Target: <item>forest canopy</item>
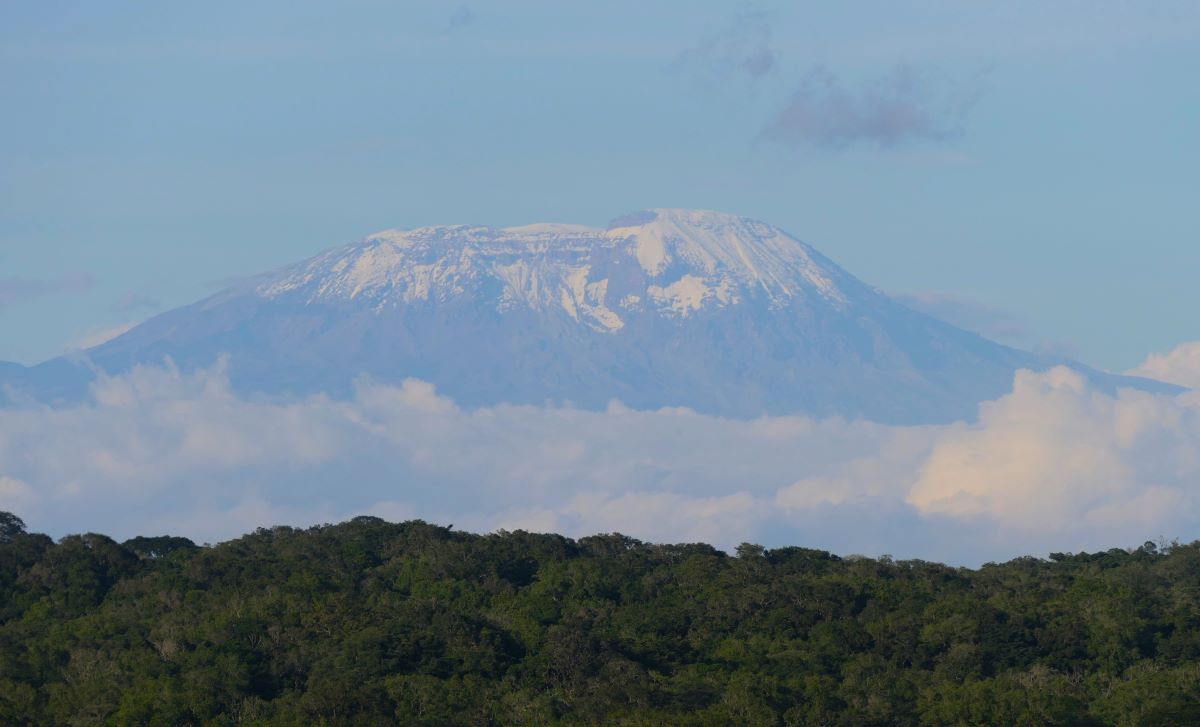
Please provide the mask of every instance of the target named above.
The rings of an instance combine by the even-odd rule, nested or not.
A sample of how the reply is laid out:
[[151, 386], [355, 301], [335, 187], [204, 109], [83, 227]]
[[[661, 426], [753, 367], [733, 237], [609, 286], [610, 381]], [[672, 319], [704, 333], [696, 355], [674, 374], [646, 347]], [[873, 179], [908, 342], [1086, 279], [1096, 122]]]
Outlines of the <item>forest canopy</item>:
[[476, 535], [416, 521], [395, 524], [371, 517], [304, 529], [275, 526], [212, 547], [171, 536], [136, 537], [123, 543], [92, 533], [60, 538], [28, 532], [19, 517], [0, 512], [0, 723], [86, 725], [387, 725], [1200, 725], [1200, 544], [1154, 544], [1090, 553], [1059, 553], [967, 569], [926, 562], [836, 556], [818, 549], [742, 545], [731, 555], [704, 544], [653, 545], [614, 533], [574, 539], [519, 531]]

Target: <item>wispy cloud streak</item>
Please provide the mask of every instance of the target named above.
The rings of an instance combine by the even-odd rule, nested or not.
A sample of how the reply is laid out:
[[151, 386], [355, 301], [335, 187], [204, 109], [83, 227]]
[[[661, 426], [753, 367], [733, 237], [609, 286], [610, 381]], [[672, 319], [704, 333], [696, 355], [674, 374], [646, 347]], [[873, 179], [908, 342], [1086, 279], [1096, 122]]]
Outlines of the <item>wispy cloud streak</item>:
[[93, 285], [94, 281], [89, 275], [82, 273], [71, 273], [55, 279], [40, 279], [18, 276], [0, 277], [0, 308], [58, 294], [87, 292]]
[[775, 71], [779, 62], [779, 56], [772, 43], [771, 14], [765, 10], [757, 8], [742, 9], [729, 25], [719, 31], [705, 36], [695, 45], [682, 51], [677, 57], [672, 66], [692, 74], [703, 83], [714, 84], [733, 76], [741, 76], [752, 81], [761, 79]]

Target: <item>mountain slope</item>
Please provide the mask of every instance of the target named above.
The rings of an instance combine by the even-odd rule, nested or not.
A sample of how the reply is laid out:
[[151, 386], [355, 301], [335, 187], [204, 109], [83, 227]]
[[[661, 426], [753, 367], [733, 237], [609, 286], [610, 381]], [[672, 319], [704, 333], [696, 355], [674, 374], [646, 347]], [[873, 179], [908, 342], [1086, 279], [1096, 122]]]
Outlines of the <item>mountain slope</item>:
[[[1059, 361], [1008, 348], [906, 308], [850, 274], [801, 241], [765, 223], [721, 213], [683, 210], [651, 210], [616, 220], [606, 230], [552, 223], [509, 228], [454, 226], [385, 231], [274, 272], [258, 276], [197, 303], [165, 313], [88, 352], [91, 362], [110, 373], [169, 356], [183, 367], [204, 366], [228, 352], [231, 377], [239, 390], [279, 394], [346, 393], [362, 373], [386, 382], [411, 377], [427, 380], [463, 405], [565, 402], [597, 409], [616, 399], [635, 408], [686, 406], [702, 412], [739, 417], [791, 413], [856, 416], [894, 423], [939, 422], [972, 416], [977, 402], [1005, 393], [1017, 368], [1045, 368]], [[58, 365], [59, 395], [76, 396], [87, 375], [65, 376], [61, 360], [34, 369]], [[1074, 364], [1102, 385], [1155, 385], [1101, 374]]]

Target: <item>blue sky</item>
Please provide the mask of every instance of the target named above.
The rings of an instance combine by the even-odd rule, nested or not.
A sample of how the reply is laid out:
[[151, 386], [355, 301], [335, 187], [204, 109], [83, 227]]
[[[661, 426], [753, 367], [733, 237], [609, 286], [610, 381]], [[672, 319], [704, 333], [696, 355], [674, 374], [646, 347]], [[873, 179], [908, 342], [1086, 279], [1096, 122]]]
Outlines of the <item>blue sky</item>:
[[207, 295], [227, 279], [280, 265], [381, 228], [452, 222], [513, 224], [549, 219], [597, 224], [635, 209], [666, 206], [713, 208], [759, 217], [797, 234], [867, 281], [889, 290], [924, 295], [984, 329], [1017, 343], [1066, 350], [1101, 368], [1128, 369], [1152, 352], [1200, 337], [1197, 222], [1200, 109], [1200, 7], [1193, 2], [878, 2], [755, 4], [700, 2], [301, 2], [43, 2], [0, 5], [0, 359], [34, 363], [109, 329]]

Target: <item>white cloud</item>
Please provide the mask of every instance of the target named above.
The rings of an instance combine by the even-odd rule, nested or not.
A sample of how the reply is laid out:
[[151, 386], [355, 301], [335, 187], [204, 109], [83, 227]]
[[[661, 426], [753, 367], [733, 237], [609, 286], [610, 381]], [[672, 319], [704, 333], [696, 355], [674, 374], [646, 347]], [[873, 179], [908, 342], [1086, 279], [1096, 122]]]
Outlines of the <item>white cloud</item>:
[[1081, 377], [1062, 367], [1042, 376], [1023, 371], [1017, 375], [1012, 394], [982, 407], [978, 424], [953, 426], [940, 438], [907, 500], [922, 511], [958, 515], [986, 514], [1015, 525], [1036, 529], [1050, 528], [1072, 513], [1068, 510], [1093, 497], [1104, 499], [1120, 492], [1131, 473], [1115, 445], [1115, 398], [1090, 393]]
[[557, 407], [507, 406], [465, 411], [420, 380], [389, 387], [362, 380], [349, 401], [319, 396], [296, 401], [239, 398], [230, 391], [222, 364], [186, 375], [167, 364], [97, 381], [88, 404], [61, 409], [29, 404], [0, 411], [0, 509], [14, 509], [34, 528], [54, 533], [99, 530], [121, 537], [172, 532], [211, 542], [271, 524], [310, 524], [370, 513], [394, 520], [417, 517], [475, 530], [527, 528], [576, 535], [615, 531], [654, 541], [707, 541], [727, 548], [743, 540], [966, 562], [1064, 550], [1134, 544], [1156, 536], [1195, 538], [1200, 494], [1200, 394], [1166, 396], [1124, 390], [1114, 396], [1095, 391], [1068, 369], [1018, 374], [1011, 394], [981, 406], [978, 422], [940, 427], [891, 427], [860, 421], [782, 417], [743, 421], [700, 415], [687, 410], [635, 411], [616, 404], [600, 413]]
[[1126, 372], [1130, 375], [1147, 377], [1192, 388], [1200, 388], [1200, 340], [1182, 344], [1166, 354], [1152, 353], [1138, 366]]
[[922, 513], [986, 518], [1018, 539], [1047, 544], [1055, 538], [1085, 540], [1099, 547], [1099, 535], [1119, 543], [1134, 540], [1153, 526], [1182, 525], [1184, 515], [1192, 529], [1191, 513], [1200, 495], [1200, 397], [1192, 393], [1171, 397], [1125, 389], [1114, 396], [1091, 390], [1080, 375], [1061, 366], [1043, 374], [1019, 371], [1011, 394], [981, 406], [978, 423], [950, 425], [939, 438], [906, 500]]

